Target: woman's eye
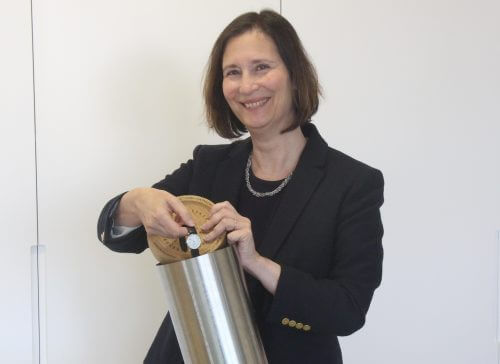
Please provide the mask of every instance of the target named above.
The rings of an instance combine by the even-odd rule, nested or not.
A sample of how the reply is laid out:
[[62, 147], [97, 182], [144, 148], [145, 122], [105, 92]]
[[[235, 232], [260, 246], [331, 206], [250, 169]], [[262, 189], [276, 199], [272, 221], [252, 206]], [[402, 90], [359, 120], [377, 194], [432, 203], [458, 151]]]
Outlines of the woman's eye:
[[226, 78], [227, 76], [231, 76], [238, 75], [239, 72], [236, 70], [228, 70], [225, 74]]
[[270, 67], [266, 64], [259, 64], [256, 66], [256, 70], [259, 71], [264, 70], [269, 68]]

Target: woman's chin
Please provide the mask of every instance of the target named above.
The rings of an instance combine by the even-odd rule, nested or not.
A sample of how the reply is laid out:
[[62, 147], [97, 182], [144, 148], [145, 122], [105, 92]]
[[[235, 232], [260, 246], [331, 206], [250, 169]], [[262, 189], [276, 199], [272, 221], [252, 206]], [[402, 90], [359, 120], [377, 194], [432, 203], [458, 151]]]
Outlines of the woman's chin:
[[266, 121], [245, 121], [243, 123], [249, 132], [255, 131], [256, 132], [261, 131], [268, 130], [270, 126], [270, 123]]

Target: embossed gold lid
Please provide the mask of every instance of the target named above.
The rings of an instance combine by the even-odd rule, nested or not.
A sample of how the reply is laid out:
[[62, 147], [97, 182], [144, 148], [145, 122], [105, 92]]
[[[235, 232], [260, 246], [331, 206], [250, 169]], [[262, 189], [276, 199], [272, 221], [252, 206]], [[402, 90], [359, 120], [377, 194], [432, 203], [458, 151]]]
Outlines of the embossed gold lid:
[[[209, 219], [211, 207], [215, 204], [209, 200], [199, 196], [191, 195], [184, 195], [177, 198], [184, 204], [191, 214], [195, 223], [195, 228], [198, 235], [201, 239], [201, 244], [197, 250], [200, 255], [212, 252], [224, 246], [226, 242], [226, 233], [211, 242], [204, 242], [205, 233], [201, 231], [201, 226]], [[160, 264], [165, 264], [187, 259], [193, 257], [193, 251], [187, 247], [185, 243], [181, 243], [182, 238], [168, 238], [156, 235], [147, 234], [148, 244], [153, 254]]]

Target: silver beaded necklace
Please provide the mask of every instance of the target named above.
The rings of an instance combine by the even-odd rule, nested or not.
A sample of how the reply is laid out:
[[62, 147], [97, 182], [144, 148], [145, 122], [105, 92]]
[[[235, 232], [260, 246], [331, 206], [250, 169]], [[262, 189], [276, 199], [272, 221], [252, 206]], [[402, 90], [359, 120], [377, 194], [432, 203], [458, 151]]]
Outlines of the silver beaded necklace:
[[245, 173], [245, 177], [246, 185], [249, 191], [253, 196], [258, 197], [266, 197], [273, 196], [280, 192], [288, 183], [292, 177], [293, 171], [282, 181], [280, 185], [275, 188], [274, 190], [267, 192], [261, 192], [255, 191], [252, 187], [250, 183], [250, 170], [252, 163], [252, 154], [250, 154], [247, 163]]

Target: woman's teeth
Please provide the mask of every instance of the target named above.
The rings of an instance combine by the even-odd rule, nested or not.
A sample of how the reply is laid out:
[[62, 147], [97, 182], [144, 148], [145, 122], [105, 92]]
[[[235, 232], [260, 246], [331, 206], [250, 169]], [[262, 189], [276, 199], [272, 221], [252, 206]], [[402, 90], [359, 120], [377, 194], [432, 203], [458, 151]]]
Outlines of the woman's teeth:
[[245, 108], [251, 109], [256, 108], [257, 108], [264, 105], [269, 99], [270, 98], [266, 98], [255, 102], [248, 103], [244, 103]]

